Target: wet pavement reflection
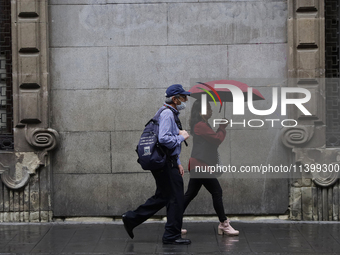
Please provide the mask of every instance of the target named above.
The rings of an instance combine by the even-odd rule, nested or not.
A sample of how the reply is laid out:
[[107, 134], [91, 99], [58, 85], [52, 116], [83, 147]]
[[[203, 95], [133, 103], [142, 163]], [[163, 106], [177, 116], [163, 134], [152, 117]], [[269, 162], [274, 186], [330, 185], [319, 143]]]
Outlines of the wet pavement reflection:
[[192, 245], [163, 245], [161, 241], [165, 223], [145, 223], [134, 230], [135, 237], [132, 241], [127, 235], [121, 223], [104, 224], [71, 224], [61, 223], [39, 224], [0, 224], [0, 254], [119, 254], [222, 254], [340, 254], [340, 226], [339, 222], [317, 223], [276, 222], [272, 221], [258, 223], [250, 222], [241, 222], [233, 221], [232, 226], [241, 232], [239, 236], [222, 236], [217, 234], [217, 222], [197, 222], [183, 223], [188, 232], [184, 237], [191, 239]]

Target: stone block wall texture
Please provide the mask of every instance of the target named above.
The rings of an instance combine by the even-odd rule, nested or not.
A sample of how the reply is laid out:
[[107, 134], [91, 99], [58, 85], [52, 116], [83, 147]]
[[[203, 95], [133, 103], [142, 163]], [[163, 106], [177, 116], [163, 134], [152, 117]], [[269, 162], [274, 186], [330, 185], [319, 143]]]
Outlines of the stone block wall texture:
[[[266, 87], [251, 78], [274, 78], [282, 81], [273, 86], [286, 86], [284, 81], [287, 77], [286, 57], [287, 39], [287, 1], [199, 1], [164, 0], [158, 1], [126, 0], [50, 0], [49, 5], [51, 100], [51, 127], [60, 133], [60, 146], [52, 157], [53, 201], [53, 211], [55, 217], [82, 216], [118, 216], [127, 210], [136, 208], [155, 192], [155, 183], [150, 173], [142, 170], [136, 162], [135, 147], [145, 124], [163, 103], [165, 90], [171, 84], [180, 83], [189, 90], [193, 80], [234, 77], [247, 78], [269, 101], [257, 102], [257, 107], [267, 107], [272, 98]], [[221, 179], [226, 214], [285, 214], [288, 208], [289, 188], [287, 179]], [[233, 165], [266, 163], [289, 164], [291, 153], [282, 144], [279, 138], [280, 127], [257, 129], [234, 127], [227, 130], [227, 137], [222, 146], [225, 153], [223, 161]], [[189, 206], [186, 213], [192, 215], [207, 215], [214, 214], [211, 195], [204, 188]], [[189, 147], [182, 146], [181, 163], [186, 167], [191, 151], [192, 140], [188, 139]], [[194, 100], [190, 99], [189, 108], [180, 114], [184, 128], [188, 129], [190, 106]], [[187, 173], [184, 178], [185, 188], [190, 177]], [[227, 116], [232, 113], [228, 107]]]

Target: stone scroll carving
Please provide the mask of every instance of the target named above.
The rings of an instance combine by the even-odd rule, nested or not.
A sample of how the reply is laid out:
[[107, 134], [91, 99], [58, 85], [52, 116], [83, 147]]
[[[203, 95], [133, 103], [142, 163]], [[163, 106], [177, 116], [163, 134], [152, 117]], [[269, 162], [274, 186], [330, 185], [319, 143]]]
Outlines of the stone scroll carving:
[[26, 166], [21, 169], [13, 169], [13, 171], [5, 171], [1, 176], [2, 181], [8, 188], [13, 189], [18, 189], [24, 187], [28, 183], [30, 175]]
[[28, 143], [33, 147], [39, 150], [43, 150], [39, 153], [39, 158], [42, 163], [43, 161], [45, 156], [47, 155], [48, 151], [53, 150], [57, 145], [59, 138], [59, 136], [58, 132], [53, 129], [49, 128], [45, 129], [41, 128], [29, 129], [26, 126], [25, 131], [25, 136]]
[[[318, 185], [323, 187], [327, 187], [332, 185], [335, 184], [339, 177], [339, 173], [334, 172], [328, 173], [330, 172], [325, 173], [321, 172], [322, 173], [313, 173], [313, 181]], [[334, 163], [333, 165], [335, 165]]]
[[36, 174], [36, 172], [40, 166], [47, 166], [46, 155], [57, 146], [59, 138], [58, 132], [50, 128], [45, 129], [41, 128], [28, 128], [26, 125], [25, 131], [25, 135], [27, 143], [34, 149], [34, 151], [22, 152], [15, 152], [6, 156], [12, 157], [12, 160], [8, 160], [10, 165], [0, 164], [0, 172], [2, 181], [8, 188], [13, 189], [19, 189], [27, 185], [29, 181], [30, 175]]
[[300, 163], [302, 166], [306, 165], [309, 166], [307, 170], [305, 166], [304, 171], [306, 175], [309, 174], [312, 180], [318, 185], [323, 187], [327, 187], [332, 185], [338, 180], [340, 171], [340, 152], [338, 149], [314, 148], [316, 149], [309, 148], [307, 149], [293, 149], [296, 155], [296, 162]]
[[314, 132], [314, 126], [310, 127], [304, 126], [298, 126], [290, 128], [285, 128], [281, 130], [281, 139], [284, 145], [289, 148], [293, 148], [297, 146], [302, 146], [309, 142], [313, 136]]

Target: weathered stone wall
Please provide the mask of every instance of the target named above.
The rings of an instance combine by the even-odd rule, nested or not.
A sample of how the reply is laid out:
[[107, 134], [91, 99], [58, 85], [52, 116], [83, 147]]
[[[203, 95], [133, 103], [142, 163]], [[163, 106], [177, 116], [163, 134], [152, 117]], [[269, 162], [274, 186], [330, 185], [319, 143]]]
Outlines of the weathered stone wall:
[[[287, 38], [287, 1], [186, 1], [170, 0], [145, 3], [141, 0], [122, 1], [106, 0], [89, 1], [85, 0], [50, 0], [49, 6], [51, 98], [52, 127], [60, 133], [60, 145], [52, 159], [53, 185], [53, 216], [103, 216], [120, 215], [125, 211], [136, 207], [154, 193], [155, 185], [151, 174], [142, 170], [137, 163], [134, 150], [144, 125], [162, 104], [165, 90], [171, 84], [180, 83], [189, 89], [193, 80], [216, 78], [275, 78], [282, 81], [287, 78], [286, 58]], [[227, 214], [284, 214], [288, 208], [288, 179], [221, 179]], [[279, 137], [280, 127], [253, 130], [249, 128], [234, 127], [229, 129], [223, 150], [227, 152], [224, 157], [224, 163], [230, 163], [234, 165], [270, 163], [290, 163], [291, 152], [284, 148]], [[214, 214], [211, 198], [208, 192], [203, 190], [188, 208], [187, 214]], [[268, 109], [271, 103], [271, 95], [261, 84], [254, 82], [249, 86], [256, 86], [268, 100], [258, 103], [259, 108]], [[186, 167], [191, 148], [183, 146], [182, 163]], [[184, 129], [188, 128], [189, 109], [181, 114]], [[186, 185], [190, 175], [186, 174], [184, 180]], [[283, 82], [271, 86], [287, 86]]]
[[13, 101], [14, 151], [0, 151], [0, 167], [1, 181], [0, 188], [0, 221], [35, 222], [52, 220], [51, 187], [51, 170], [48, 152], [56, 146], [59, 134], [54, 130], [49, 128], [49, 109], [48, 42], [48, 9], [46, 0], [29, 0], [21, 1], [11, 1], [11, 10], [12, 73]]
[[[288, 0], [288, 47], [289, 51], [288, 60], [288, 75], [290, 79], [288, 86], [293, 87], [299, 87], [307, 89], [311, 92], [311, 99], [308, 103], [309, 107], [312, 111], [312, 116], [307, 117], [300, 114], [296, 111], [291, 111], [290, 116], [298, 120], [300, 126], [293, 128], [287, 128], [282, 130], [282, 139], [284, 144], [294, 152], [295, 156], [294, 161], [301, 166], [310, 165], [339, 166], [340, 158], [340, 149], [335, 147], [331, 148], [326, 148], [326, 125], [328, 122], [326, 119], [326, 90], [327, 82], [325, 76], [325, 1], [321, 0], [308, 0], [304, 1], [296, 0]], [[326, 171], [323, 169], [322, 173], [319, 171], [302, 172], [297, 178], [292, 179], [290, 195], [290, 218], [294, 220], [339, 221], [339, 175], [338, 171]], [[293, 138], [298, 133], [299, 139]]]

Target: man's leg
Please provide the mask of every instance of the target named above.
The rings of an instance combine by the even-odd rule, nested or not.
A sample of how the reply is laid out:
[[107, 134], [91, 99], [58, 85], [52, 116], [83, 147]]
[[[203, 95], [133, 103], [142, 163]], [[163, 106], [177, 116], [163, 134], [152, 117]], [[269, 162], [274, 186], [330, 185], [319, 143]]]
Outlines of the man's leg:
[[173, 167], [169, 167], [168, 174], [168, 181], [167, 185], [171, 188], [171, 197], [167, 205], [167, 222], [165, 226], [165, 231], [163, 237], [163, 241], [168, 241], [175, 240], [181, 238], [181, 230], [183, 217], [184, 199], [184, 194], [183, 179], [179, 172], [177, 165]]
[[172, 190], [169, 184], [168, 170], [166, 167], [160, 171], [153, 171], [152, 174], [155, 179], [157, 188], [154, 196], [150, 197], [144, 204], [140, 205], [137, 209], [133, 211], [129, 211], [125, 213], [125, 218], [131, 228], [133, 228], [139, 225], [145, 221], [152, 216], [161, 209], [168, 204], [168, 202], [170, 199]]

